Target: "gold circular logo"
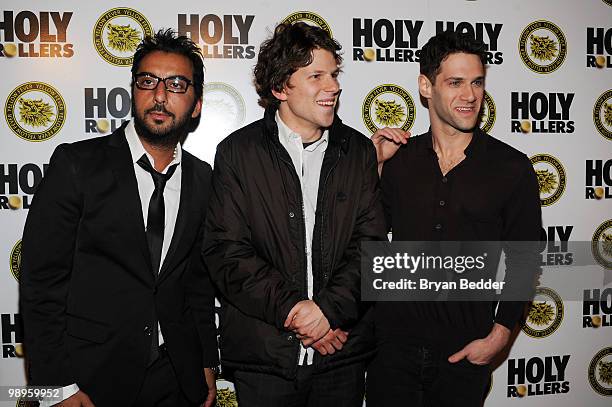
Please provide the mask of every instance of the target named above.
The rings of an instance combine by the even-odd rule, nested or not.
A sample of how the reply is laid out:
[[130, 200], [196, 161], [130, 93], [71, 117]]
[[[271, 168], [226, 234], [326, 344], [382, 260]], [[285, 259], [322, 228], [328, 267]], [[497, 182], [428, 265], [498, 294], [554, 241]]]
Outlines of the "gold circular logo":
[[558, 69], [563, 63], [567, 54], [567, 42], [565, 36], [559, 27], [549, 21], [543, 20], [539, 20], [531, 23], [522, 31], [518, 45], [520, 58], [529, 69], [540, 74], [548, 74]]
[[592, 243], [591, 247], [593, 256], [598, 263], [606, 269], [612, 270], [612, 218], [602, 223], [595, 231], [592, 238]]
[[333, 33], [331, 28], [327, 22], [319, 15], [315, 13], [308, 11], [299, 11], [291, 14], [286, 17], [282, 20], [282, 23], [288, 23], [292, 24], [299, 21], [313, 24], [319, 27], [328, 33], [331, 38], [333, 38]]
[[21, 398], [17, 401], [16, 406], [17, 407], [37, 407], [39, 406], [39, 402], [35, 401], [22, 400]]
[[599, 133], [608, 140], [612, 140], [612, 88], [603, 93], [596, 101], [593, 110], [593, 117], [594, 123]]
[[11, 43], [3, 43], [5, 44], [0, 44], [0, 50], [2, 50], [5, 56], [11, 58], [17, 55], [17, 48], [15, 44]]
[[481, 108], [480, 127], [485, 133], [489, 133], [492, 129], [496, 119], [496, 107], [492, 97], [489, 93], [485, 91], [484, 96], [484, 102]]
[[394, 84], [384, 84], [378, 86], [369, 92], [365, 98], [362, 107], [362, 118], [364, 123], [371, 133], [375, 132], [379, 129], [385, 127], [400, 127], [405, 131], [409, 131], [412, 127], [415, 121], [416, 115], [416, 111], [413, 99], [409, 93], [403, 88]]
[[96, 22], [93, 31], [93, 40], [94, 46], [98, 53], [104, 60], [113, 65], [120, 66], [131, 66], [133, 61], [133, 56], [136, 49], [145, 36], [153, 36], [153, 30], [151, 25], [144, 15], [134, 9], [123, 7], [119, 7], [106, 11]]
[[21, 254], [22, 242], [20, 239], [13, 247], [10, 254], [10, 259], [9, 263], [11, 272], [13, 276], [18, 282], [20, 281], [21, 259]]
[[558, 159], [551, 155], [547, 154], [539, 154], [529, 158], [535, 170], [539, 186], [541, 206], [547, 206], [551, 205], [559, 200], [565, 191], [567, 179], [565, 169]]
[[237, 399], [233, 384], [227, 381], [220, 376], [216, 381], [217, 389], [216, 406], [221, 407], [238, 407]]
[[557, 330], [563, 321], [564, 313], [564, 306], [561, 297], [553, 290], [547, 287], [537, 287], [534, 298], [528, 310], [525, 320], [522, 324], [522, 331], [527, 335], [534, 338], [543, 338], [551, 335]]
[[603, 396], [612, 396], [612, 347], [606, 347], [598, 352], [592, 359], [589, 365], [588, 372], [588, 376], [589, 382], [594, 391]]
[[25, 140], [35, 142], [45, 141], [56, 135], [64, 125], [67, 111], [65, 102], [59, 91], [49, 84], [41, 82], [27, 82], [16, 87], [9, 95], [5, 104], [5, 116], [7, 124], [16, 135]]

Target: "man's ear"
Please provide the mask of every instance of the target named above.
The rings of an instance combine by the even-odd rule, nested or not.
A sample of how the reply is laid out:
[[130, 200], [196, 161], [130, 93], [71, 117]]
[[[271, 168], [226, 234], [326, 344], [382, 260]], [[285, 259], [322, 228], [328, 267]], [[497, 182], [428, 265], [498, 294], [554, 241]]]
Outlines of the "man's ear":
[[431, 82], [427, 76], [420, 74], [418, 78], [418, 80], [419, 92], [422, 97], [426, 99], [430, 99], [431, 98], [432, 86], [433, 86]]
[[279, 91], [272, 89], [271, 91], [274, 97], [281, 101], [286, 101], [287, 99], [287, 95], [284, 87], [283, 90]]
[[201, 98], [196, 101], [196, 102], [193, 110], [191, 116], [193, 118], [195, 118], [199, 116], [201, 112], [202, 108], [202, 98]]

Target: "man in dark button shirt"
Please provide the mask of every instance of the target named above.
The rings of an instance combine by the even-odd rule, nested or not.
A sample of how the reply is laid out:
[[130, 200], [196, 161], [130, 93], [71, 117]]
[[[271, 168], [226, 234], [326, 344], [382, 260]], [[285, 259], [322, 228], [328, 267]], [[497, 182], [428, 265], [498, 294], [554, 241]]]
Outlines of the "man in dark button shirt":
[[[418, 83], [421, 96], [427, 103], [431, 126], [429, 131], [406, 142], [406, 138], [395, 129], [379, 133], [373, 138], [380, 162], [384, 162], [381, 179], [387, 224], [393, 232], [393, 241], [538, 241], [540, 236], [541, 213], [537, 180], [529, 160], [524, 154], [481, 131], [477, 126], [484, 91], [485, 69], [485, 45], [467, 35], [443, 32], [430, 39], [422, 50]], [[524, 302], [474, 302], [381, 302], [376, 305], [376, 329], [378, 353], [368, 372], [368, 407], [390, 405], [399, 401], [405, 406], [481, 406], [490, 374], [488, 364], [508, 343], [511, 331], [521, 316]], [[524, 263], [510, 252], [506, 254], [506, 275], [523, 269]]]

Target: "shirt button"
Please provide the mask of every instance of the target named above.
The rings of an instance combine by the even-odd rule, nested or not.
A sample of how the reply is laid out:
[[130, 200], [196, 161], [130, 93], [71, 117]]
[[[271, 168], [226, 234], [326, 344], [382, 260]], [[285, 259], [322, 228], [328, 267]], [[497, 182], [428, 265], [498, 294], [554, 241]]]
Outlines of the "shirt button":
[[149, 326], [145, 326], [144, 328], [144, 332], [146, 336], [151, 336], [152, 332], [151, 328]]
[[287, 340], [290, 341], [294, 340], [293, 339], [293, 335], [289, 335], [288, 337], [287, 335]]
[[292, 218], [294, 218], [295, 215], [294, 212], [290, 211], [289, 213], [289, 217]]
[[448, 181], [448, 179], [445, 175], [442, 179], [443, 184], [444, 183], [447, 183]]
[[436, 224], [435, 227], [435, 229], [439, 231], [440, 230], [442, 229], [442, 225], [440, 224]]
[[439, 203], [440, 206], [444, 206], [445, 205], [445, 201], [444, 200], [440, 200]]

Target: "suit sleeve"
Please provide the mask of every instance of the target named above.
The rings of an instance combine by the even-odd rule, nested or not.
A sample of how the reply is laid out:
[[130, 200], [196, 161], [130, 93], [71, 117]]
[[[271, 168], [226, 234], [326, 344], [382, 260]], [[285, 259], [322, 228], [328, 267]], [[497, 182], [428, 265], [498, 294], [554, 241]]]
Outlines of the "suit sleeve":
[[77, 157], [73, 154], [70, 145], [59, 145], [52, 155], [48, 169], [35, 194], [33, 202], [28, 214], [22, 241], [22, 267], [20, 283], [20, 304], [24, 325], [24, 343], [30, 377], [30, 384], [64, 386], [75, 383], [75, 379], [71, 375], [70, 356], [66, 348], [66, 306], [77, 233], [82, 211], [82, 196], [79, 190], [77, 180]]
[[245, 190], [238, 175], [228, 160], [224, 148], [218, 148], [215, 158], [212, 186], [212, 192], [206, 221], [203, 254], [212, 279], [224, 298], [246, 315], [259, 319], [284, 330], [284, 322], [289, 312], [298, 301], [305, 299], [286, 280], [278, 270], [258, 255], [252, 243], [248, 217], [246, 213], [247, 201]]
[[347, 329], [358, 322], [364, 311], [364, 305], [361, 300], [361, 258], [362, 254], [361, 243], [367, 241], [385, 241], [385, 221], [382, 204], [376, 155], [373, 145], [369, 145], [361, 190], [357, 196], [359, 202], [356, 220], [350, 241], [343, 255], [342, 261], [343, 267], [333, 271], [333, 275], [327, 285], [314, 299], [321, 309], [333, 328], [340, 328]]
[[187, 274], [185, 291], [194, 316], [197, 331], [200, 339], [203, 356], [203, 367], [215, 367], [219, 365], [218, 352], [217, 335], [215, 323], [215, 294], [212, 282], [207, 269], [202, 258], [201, 251], [203, 236], [203, 226], [202, 224], [192, 251], [189, 269], [187, 270]]
[[[512, 195], [503, 211], [503, 233], [502, 238], [505, 243], [504, 248], [506, 256], [506, 282], [496, 314], [494, 321], [512, 330], [521, 317], [525, 306], [525, 302], [515, 300], [526, 296], [526, 291], [534, 288], [536, 278], [541, 271], [538, 244], [542, 226], [538, 181], [532, 166], [528, 159], [524, 157], [522, 174], [519, 178]], [[508, 297], [508, 301], [503, 300]]]

